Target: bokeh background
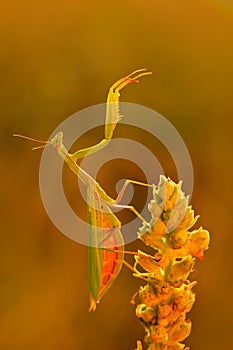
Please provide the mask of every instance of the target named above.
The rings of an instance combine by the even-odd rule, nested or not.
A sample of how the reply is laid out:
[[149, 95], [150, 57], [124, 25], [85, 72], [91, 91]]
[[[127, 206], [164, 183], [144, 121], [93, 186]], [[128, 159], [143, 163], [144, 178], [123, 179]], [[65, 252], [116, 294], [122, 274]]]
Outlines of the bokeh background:
[[[109, 86], [120, 77], [137, 68], [145, 67], [153, 71], [153, 76], [144, 79], [140, 86], [132, 85], [123, 91], [121, 100], [141, 104], [156, 110], [167, 118], [177, 129], [186, 143], [192, 158], [195, 176], [195, 183], [192, 203], [196, 213], [202, 215], [198, 222], [211, 232], [211, 245], [205, 260], [197, 263], [197, 301], [190, 315], [193, 322], [192, 333], [185, 343], [193, 349], [210, 349], [219, 350], [233, 347], [232, 332], [233, 298], [232, 239], [232, 120], [233, 100], [232, 96], [233, 76], [233, 4], [231, 0], [179, 0], [175, 1], [159, 0], [106, 2], [102, 0], [79, 2], [74, 0], [62, 1], [20, 1], [12, 0], [1, 5], [0, 35], [1, 41], [0, 69], [1, 85], [0, 89], [1, 107], [1, 211], [0, 298], [0, 350], [54, 350], [135, 349], [137, 339], [143, 339], [144, 331], [134, 315], [134, 307], [128, 302], [141, 282], [133, 278], [130, 271], [125, 268], [94, 314], [88, 313], [88, 302], [87, 249], [63, 236], [49, 220], [41, 202], [38, 181], [38, 173], [41, 151], [31, 152], [32, 144], [12, 137], [15, 132], [46, 139], [58, 124], [73, 113], [86, 107], [104, 102]], [[98, 180], [108, 193], [114, 196], [115, 183], [121, 177], [137, 178], [143, 181], [143, 174], [135, 168], [131, 174], [126, 162], [121, 165], [117, 163], [102, 169]], [[145, 141], [163, 164], [166, 175], [176, 179], [176, 173], [169, 156], [157, 142], [139, 134], [140, 143]], [[71, 201], [77, 212], [86, 213], [85, 204], [78, 204], [74, 189], [76, 181], [69, 171], [64, 170], [65, 185]], [[98, 128], [78, 141], [77, 147], [81, 148], [99, 142], [103, 134], [103, 128]], [[114, 137], [134, 137], [133, 132], [119, 127]], [[134, 204], [140, 207], [140, 199], [144, 198], [139, 189], [134, 198]], [[136, 250], [139, 243], [133, 243], [126, 247], [130, 250]], [[130, 213], [124, 212], [121, 220], [130, 220]]]

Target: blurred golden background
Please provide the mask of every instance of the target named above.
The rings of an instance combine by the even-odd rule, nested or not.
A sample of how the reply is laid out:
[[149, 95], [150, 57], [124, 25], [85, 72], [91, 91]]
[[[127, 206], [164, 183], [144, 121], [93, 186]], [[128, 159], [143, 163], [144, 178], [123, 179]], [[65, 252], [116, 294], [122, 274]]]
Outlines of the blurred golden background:
[[[150, 107], [163, 115], [176, 127], [189, 149], [194, 166], [195, 182], [192, 203], [196, 213], [202, 215], [198, 222], [211, 232], [211, 245], [204, 261], [197, 262], [197, 301], [190, 315], [193, 325], [192, 334], [185, 342], [193, 349], [210, 349], [219, 350], [233, 347], [232, 330], [233, 300], [232, 227], [231, 219], [232, 185], [233, 35], [233, 4], [230, 0], [151, 1], [128, 0], [115, 2], [97, 1], [14, 1], [2, 3], [0, 26], [1, 48], [1, 216], [0, 293], [1, 306], [0, 321], [0, 350], [73, 350], [77, 349], [128, 350], [135, 348], [137, 339], [143, 339], [144, 331], [134, 315], [134, 308], [128, 301], [141, 283], [125, 267], [110, 291], [102, 300], [94, 314], [88, 313], [89, 300], [87, 269], [87, 248], [71, 241], [59, 232], [49, 220], [41, 202], [38, 181], [38, 173], [41, 151], [31, 152], [32, 144], [13, 138], [12, 133], [17, 132], [43, 139], [47, 138], [57, 125], [74, 112], [95, 104], [104, 102], [109, 87], [114, 81], [135, 69], [145, 67], [154, 72], [152, 76], [144, 79], [140, 86], [131, 85], [122, 92], [121, 101], [131, 102]], [[128, 166], [123, 164], [123, 168], [106, 169], [99, 181], [106, 191], [114, 196], [114, 185], [120, 173], [123, 178]], [[104, 132], [101, 128], [94, 133], [81, 139], [77, 146], [81, 148], [99, 142]], [[165, 153], [161, 160], [166, 164], [166, 174], [176, 180], [174, 169], [170, 166]], [[67, 171], [69, 182], [66, 186], [71, 195], [77, 180]], [[115, 137], [121, 137], [125, 131], [119, 127]], [[155, 141], [154, 152], [159, 158], [160, 150]], [[134, 251], [138, 246], [137, 242], [126, 247]], [[73, 205], [77, 204], [74, 195], [72, 201]], [[129, 218], [131, 214], [126, 212], [124, 216]], [[85, 212], [87, 208], [83, 207], [79, 210]], [[140, 206], [136, 198], [135, 205]]]

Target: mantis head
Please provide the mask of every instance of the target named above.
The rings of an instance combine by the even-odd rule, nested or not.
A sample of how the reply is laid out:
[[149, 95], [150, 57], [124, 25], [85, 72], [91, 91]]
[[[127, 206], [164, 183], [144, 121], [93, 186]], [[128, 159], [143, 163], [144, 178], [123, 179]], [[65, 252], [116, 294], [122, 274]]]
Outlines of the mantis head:
[[61, 147], [63, 140], [63, 133], [64, 132], [60, 131], [52, 138], [51, 142], [50, 140], [49, 142], [55, 150], [59, 150]]

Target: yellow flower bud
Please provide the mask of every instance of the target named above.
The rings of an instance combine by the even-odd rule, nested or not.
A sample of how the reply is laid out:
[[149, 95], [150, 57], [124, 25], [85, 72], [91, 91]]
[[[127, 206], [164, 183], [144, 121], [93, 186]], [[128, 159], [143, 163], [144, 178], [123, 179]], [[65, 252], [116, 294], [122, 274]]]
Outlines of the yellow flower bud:
[[166, 177], [164, 177], [165, 181], [165, 187], [166, 199], [164, 205], [164, 211], [172, 211], [177, 201], [179, 193], [180, 188], [180, 184], [176, 184], [172, 181], [170, 179], [166, 179]]
[[193, 256], [203, 259], [204, 257], [204, 252], [207, 248], [208, 250], [210, 236], [209, 238], [209, 232], [201, 228], [198, 230], [192, 231], [190, 237], [189, 241], [190, 247], [190, 251]]
[[168, 281], [174, 285], [178, 285], [185, 281], [188, 277], [191, 271], [194, 264], [194, 260], [189, 254], [188, 256], [184, 258], [180, 261], [174, 262], [169, 273], [167, 277]]
[[161, 252], [163, 251], [159, 250], [155, 253], [154, 257], [159, 267], [163, 268], [163, 269], [167, 267], [169, 263], [169, 258], [167, 254]]
[[199, 215], [195, 217], [194, 216], [194, 211], [193, 211], [191, 206], [188, 206], [186, 210], [185, 214], [180, 222], [176, 228], [178, 230], [187, 230], [193, 226], [195, 224], [199, 217]]
[[173, 305], [172, 303], [173, 310], [177, 310], [181, 312], [186, 312], [186, 313], [190, 311], [195, 301], [195, 293], [190, 289], [197, 283], [195, 282], [188, 284], [183, 284], [178, 288], [174, 288], [173, 293], [173, 297], [172, 295], [173, 301]]
[[139, 304], [136, 309], [136, 313], [137, 317], [138, 317], [145, 322], [148, 323], [152, 322], [152, 321], [155, 317], [156, 316], [156, 312], [155, 308], [147, 306], [146, 304]]
[[142, 303], [146, 304], [147, 306], [154, 307], [159, 304], [159, 299], [157, 296], [156, 290], [155, 289], [152, 285], [148, 283], [148, 284], [143, 287], [140, 287], [139, 293], [139, 297]]
[[160, 235], [163, 235], [163, 231], [165, 235], [165, 229], [162, 228], [166, 226], [160, 220], [161, 226], [161, 231], [158, 231], [159, 232], [157, 236], [157, 230], [155, 232], [153, 227], [145, 232], [147, 233], [142, 233], [139, 230], [138, 237], [141, 240], [147, 245], [155, 249], [159, 249], [164, 250], [165, 244], [165, 242], [163, 238], [160, 238]]
[[157, 325], [155, 326], [153, 326], [149, 329], [151, 330], [151, 334], [150, 335], [152, 340], [156, 343], [164, 342], [166, 339], [167, 335], [167, 331], [164, 327]]
[[163, 305], [159, 305], [158, 318], [158, 322], [162, 319], [166, 318], [171, 314], [173, 310], [172, 310], [171, 306], [170, 306], [167, 304], [161, 304]]
[[191, 321], [189, 320], [184, 320], [182, 316], [181, 319], [174, 323], [168, 330], [168, 339], [167, 343], [168, 345], [172, 345], [177, 343], [183, 340], [188, 337], [191, 331]]
[[135, 255], [135, 259], [138, 264], [145, 270], [150, 273], [154, 275], [151, 277], [160, 281], [163, 281], [163, 275], [162, 270], [158, 265], [154, 257], [151, 256], [139, 250], [138, 253], [138, 255]]
[[185, 245], [188, 239], [189, 235], [188, 231], [178, 231], [176, 230], [169, 234], [168, 241], [172, 249], [179, 249]]
[[157, 218], [162, 214], [163, 210], [163, 205], [160, 206], [157, 201], [153, 199], [153, 201], [152, 199], [148, 205], [148, 209], [152, 216], [152, 217]]

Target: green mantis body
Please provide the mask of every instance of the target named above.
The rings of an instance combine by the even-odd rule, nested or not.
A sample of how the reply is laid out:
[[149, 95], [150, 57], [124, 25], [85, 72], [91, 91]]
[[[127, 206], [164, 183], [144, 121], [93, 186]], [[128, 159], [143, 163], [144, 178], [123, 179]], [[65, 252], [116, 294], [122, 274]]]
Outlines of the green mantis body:
[[[58, 133], [51, 142], [57, 148], [58, 152], [66, 162], [74, 173], [78, 176], [87, 187], [88, 219], [88, 253], [89, 269], [90, 291], [90, 307], [89, 311], [94, 311], [96, 307], [96, 304], [107, 291], [119, 273], [123, 262], [124, 252], [124, 241], [120, 229], [121, 224], [117, 217], [112, 213], [111, 206], [115, 204], [115, 202], [112, 198], [108, 196], [98, 183], [88, 174], [74, 162], [65, 149], [64, 145], [62, 143], [62, 133]], [[110, 247], [115, 251], [110, 251], [99, 248]]]
[[[90, 175], [77, 165], [77, 160], [97, 151], [108, 145], [113, 135], [114, 130], [121, 117], [119, 111], [119, 91], [125, 86], [132, 82], [139, 82], [135, 79], [152, 73], [143, 70], [138, 70], [119, 80], [110, 88], [108, 95], [105, 128], [105, 137], [102, 141], [95, 145], [78, 151], [71, 154], [68, 152], [63, 144], [63, 132], [58, 132], [52, 140], [44, 143], [51, 145], [65, 161], [69, 167], [81, 180], [86, 185], [87, 189], [88, 217], [88, 256], [90, 288], [90, 306], [89, 311], [95, 311], [96, 305], [107, 291], [115, 280], [121, 269], [124, 259], [124, 241], [120, 230], [121, 224], [117, 217], [112, 211], [113, 207], [129, 208], [131, 210], [142, 219], [136, 209], [131, 206], [121, 206], [119, 203], [129, 182], [139, 184], [139, 182], [127, 180], [126, 181], [116, 200], [112, 199]], [[35, 149], [40, 148], [40, 146], [33, 148]], [[13, 135], [22, 137], [21, 135]]]
[[108, 290], [121, 270], [124, 256], [124, 241], [120, 230], [121, 224], [116, 215], [112, 212], [111, 208], [127, 208], [133, 211], [139, 218], [143, 219], [133, 206], [118, 205], [128, 184], [131, 183], [146, 185], [132, 180], [126, 180], [116, 200], [107, 195], [100, 185], [86, 172], [81, 168], [76, 163], [65, 148], [62, 141], [63, 135], [60, 131], [51, 141], [51, 145], [55, 148], [68, 165], [71, 170], [76, 174], [87, 187], [88, 219], [88, 252], [90, 284], [90, 307], [89, 311], [94, 311], [96, 307], [96, 303], [98, 303], [102, 297]]

